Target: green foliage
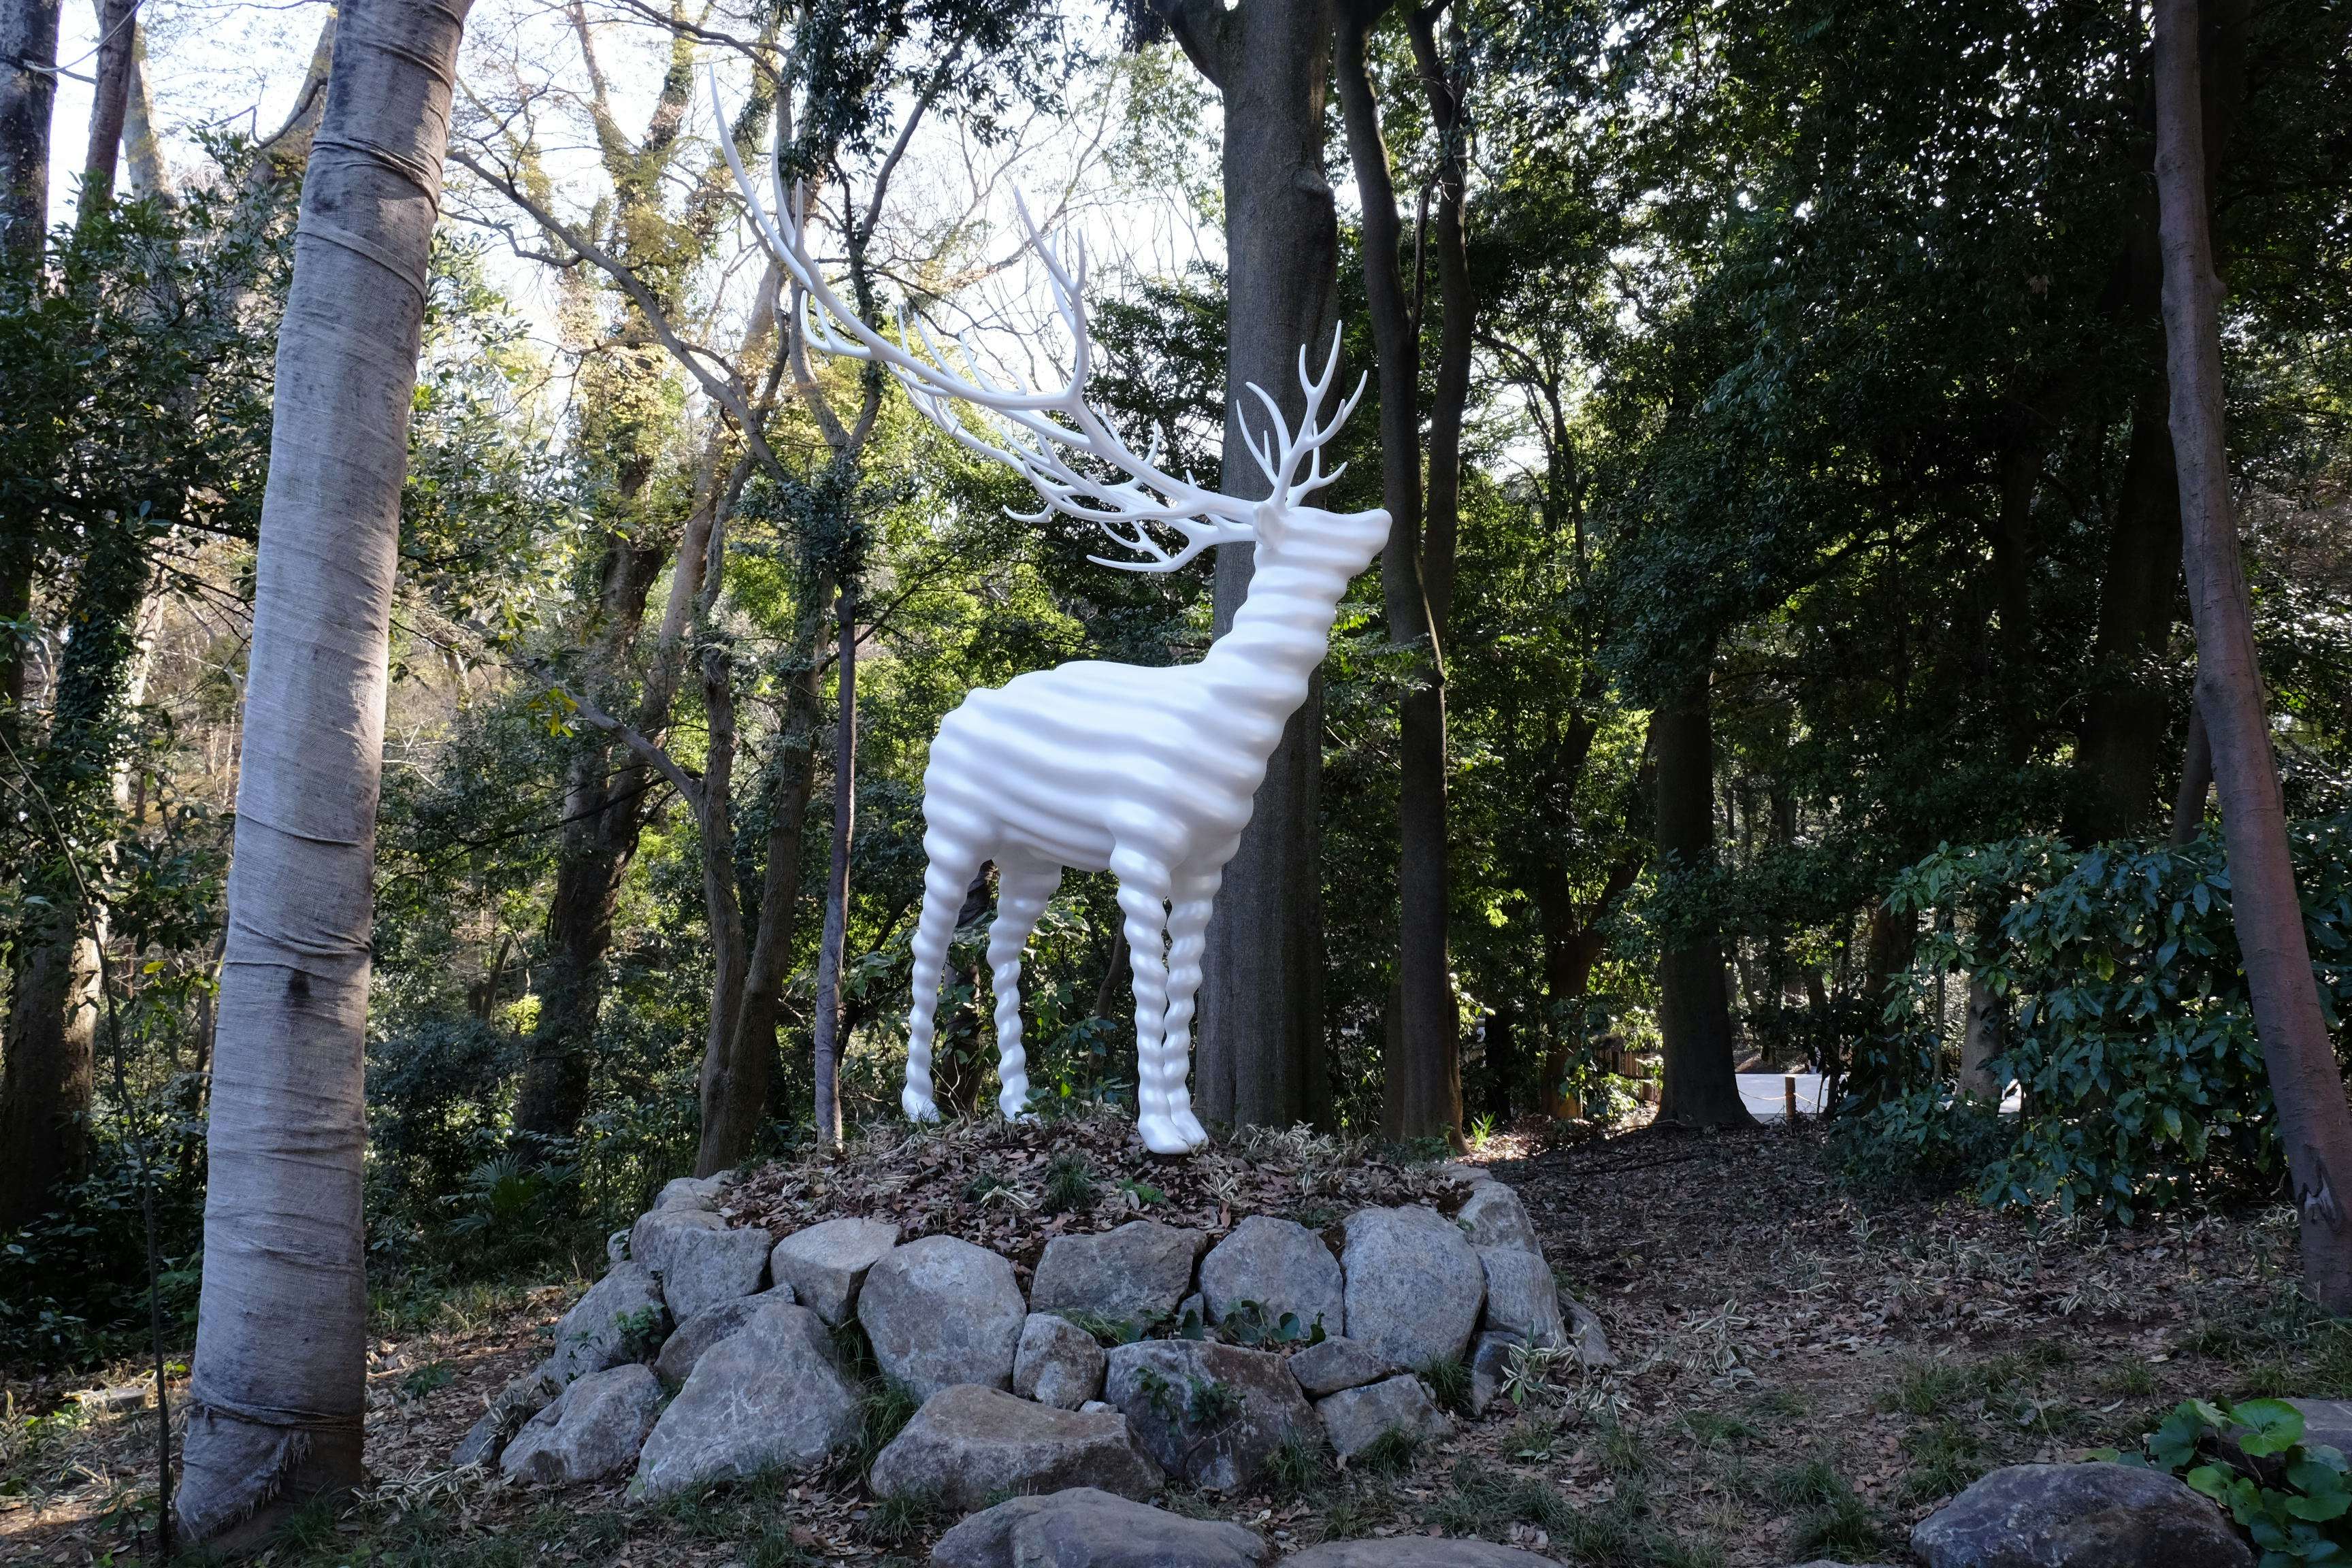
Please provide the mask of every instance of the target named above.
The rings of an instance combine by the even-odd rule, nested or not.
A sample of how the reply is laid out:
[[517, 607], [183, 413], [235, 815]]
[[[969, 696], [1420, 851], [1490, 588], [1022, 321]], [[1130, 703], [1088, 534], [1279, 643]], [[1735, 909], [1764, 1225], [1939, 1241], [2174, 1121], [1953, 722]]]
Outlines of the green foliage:
[[546, 1256], [552, 1229], [549, 1222], [568, 1206], [576, 1173], [567, 1165], [526, 1162], [519, 1153], [509, 1151], [478, 1165], [467, 1174], [459, 1191], [443, 1201], [451, 1212], [447, 1235], [497, 1268], [509, 1268]]
[[[1311, 1324], [1302, 1324], [1296, 1312], [1285, 1311], [1277, 1315], [1255, 1300], [1244, 1299], [1233, 1304], [1215, 1326], [1216, 1336], [1229, 1343], [1261, 1349], [1311, 1345], [1322, 1342], [1327, 1337], [1320, 1313]], [[1186, 1313], [1188, 1324], [1193, 1314]]]
[[1444, 1411], [1466, 1418], [1472, 1415], [1473, 1379], [1470, 1367], [1458, 1358], [1442, 1357], [1431, 1361], [1415, 1370], [1435, 1403]]
[[1314, 1495], [1330, 1474], [1328, 1452], [1320, 1444], [1309, 1441], [1294, 1432], [1286, 1435], [1266, 1457], [1260, 1477], [1277, 1499], [1297, 1499]]
[[2347, 1487], [2346, 1457], [2330, 1446], [2305, 1446], [2302, 1412], [2281, 1399], [2255, 1399], [2232, 1405], [2191, 1399], [2179, 1404], [2133, 1453], [2105, 1456], [2175, 1474], [2226, 1509], [2261, 1551], [2260, 1568], [2288, 1568], [2293, 1563], [2335, 1560], [2352, 1541], [2352, 1487]]
[[1086, 1211], [1094, 1206], [1099, 1189], [1083, 1155], [1073, 1152], [1057, 1153], [1050, 1163], [1040, 1206], [1041, 1212], [1048, 1215]]
[[[2180, 847], [2114, 845], [2077, 853], [2045, 837], [1938, 851], [1902, 873], [1888, 900], [1896, 913], [1929, 920], [1915, 964], [1897, 983], [1887, 1010], [1888, 1044], [1877, 1073], [1896, 1090], [1858, 1126], [1849, 1145], [1849, 1169], [1870, 1180], [1905, 1170], [1923, 1178], [1971, 1176], [1986, 1202], [2084, 1210], [2125, 1223], [2170, 1207], [2274, 1189], [2283, 1173], [2264, 1069], [2231, 923], [2228, 878], [2219, 844], [2208, 838]], [[1995, 1078], [2014, 1077], [2023, 1089], [2024, 1112], [2009, 1121], [1946, 1096], [1929, 1082], [1937, 1040], [1923, 1009], [1938, 973], [1973, 973], [2006, 1009]], [[2352, 819], [2294, 824], [2291, 835], [2321, 998], [2333, 1022], [2352, 996]]]
[[919, 1408], [922, 1402], [909, 1386], [877, 1373], [866, 1377], [860, 1388], [860, 1425], [853, 1454], [854, 1473], [862, 1483], [869, 1478], [874, 1460], [894, 1440]]
[[1351, 1462], [1355, 1468], [1375, 1475], [1397, 1476], [1411, 1471], [1423, 1446], [1423, 1438], [1417, 1434], [1397, 1426], [1383, 1431], [1353, 1456]]
[[1507, 1540], [1512, 1524], [1535, 1526], [1557, 1537], [1573, 1529], [1576, 1512], [1555, 1488], [1466, 1457], [1456, 1463], [1448, 1476], [1449, 1489], [1427, 1516], [1428, 1522], [1450, 1536], [1475, 1536]]

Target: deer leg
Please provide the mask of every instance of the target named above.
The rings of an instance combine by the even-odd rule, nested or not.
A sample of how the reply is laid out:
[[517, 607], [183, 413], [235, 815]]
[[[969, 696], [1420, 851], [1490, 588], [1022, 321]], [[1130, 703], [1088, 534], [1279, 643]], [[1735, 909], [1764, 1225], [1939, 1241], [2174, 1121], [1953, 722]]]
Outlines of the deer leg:
[[1113, 857], [1112, 869], [1119, 878], [1118, 901], [1124, 917], [1133, 982], [1137, 1041], [1139, 1130], [1148, 1148], [1156, 1153], [1173, 1154], [1186, 1152], [1191, 1145], [1169, 1113], [1163, 1041], [1168, 994], [1168, 971], [1165, 952], [1169, 874], [1165, 868], [1139, 857], [1121, 854]]
[[1171, 1119], [1192, 1149], [1207, 1143], [1208, 1135], [1192, 1110], [1187, 1081], [1191, 1058], [1189, 1031], [1202, 975], [1202, 960], [1205, 948], [1205, 930], [1222, 879], [1222, 867], [1204, 873], [1189, 872], [1175, 878], [1169, 923], [1168, 999], [1162, 1042], [1163, 1079]]
[[1062, 876], [1059, 866], [1019, 863], [1008, 860], [1000, 863], [997, 910], [987, 949], [994, 996], [1001, 1088], [998, 1101], [1000, 1111], [1008, 1121], [1025, 1118], [1029, 1089], [1022, 1037], [1019, 981], [1024, 946]]
[[908, 1054], [901, 1103], [904, 1113], [914, 1121], [939, 1121], [932, 1079], [932, 1044], [942, 970], [969, 883], [982, 857], [977, 850], [934, 832], [926, 836], [928, 859], [922, 910], [912, 942], [911, 1005], [908, 1023]]

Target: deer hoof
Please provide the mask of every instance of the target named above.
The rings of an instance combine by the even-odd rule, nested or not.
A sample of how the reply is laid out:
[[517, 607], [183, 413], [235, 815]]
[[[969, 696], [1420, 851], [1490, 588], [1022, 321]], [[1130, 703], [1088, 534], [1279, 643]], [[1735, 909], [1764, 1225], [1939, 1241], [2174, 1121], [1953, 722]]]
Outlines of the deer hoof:
[[935, 1122], [940, 1120], [939, 1110], [930, 1096], [919, 1093], [910, 1087], [902, 1091], [902, 1111], [911, 1121], [921, 1122]]
[[1166, 1115], [1152, 1114], [1141, 1117], [1139, 1121], [1139, 1130], [1148, 1149], [1155, 1154], [1185, 1154], [1194, 1146], [1187, 1141], [1174, 1121]]
[[1180, 1133], [1185, 1139], [1189, 1149], [1198, 1149], [1209, 1142], [1209, 1135], [1196, 1116], [1188, 1108], [1172, 1112], [1171, 1119]]

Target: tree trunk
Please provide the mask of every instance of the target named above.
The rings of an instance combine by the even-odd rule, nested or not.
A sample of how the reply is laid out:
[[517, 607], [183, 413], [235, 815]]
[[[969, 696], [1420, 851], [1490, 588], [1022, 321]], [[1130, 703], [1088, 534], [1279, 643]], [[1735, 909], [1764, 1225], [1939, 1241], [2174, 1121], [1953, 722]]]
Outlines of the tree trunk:
[[1487, 1013], [1486, 1023], [1486, 1055], [1488, 1076], [1486, 1110], [1498, 1129], [1508, 1122], [1511, 1113], [1515, 1084], [1519, 1067], [1517, 1007], [1507, 998]]
[[1995, 1080], [1989, 1063], [2003, 1050], [2001, 1004], [1988, 984], [1973, 974], [1969, 981], [1968, 996], [1957, 1083], [1958, 1096], [1988, 1103], [1998, 1103], [2003, 1086]]
[[702, 1129], [695, 1173], [705, 1176], [736, 1166], [751, 1154], [766, 1108], [777, 1047], [777, 1028], [784, 971], [797, 931], [800, 862], [813, 783], [813, 738], [818, 706], [812, 669], [791, 687], [773, 776], [758, 923], [743, 976], [736, 1021], [727, 1043], [727, 1056], [714, 1069], [706, 1063], [701, 1106]]
[[2135, 405], [2129, 447], [2103, 576], [2092, 676], [2078, 750], [2074, 806], [2065, 837], [2079, 847], [2130, 837], [2145, 827], [2155, 804], [2168, 720], [2165, 690], [2153, 667], [2170, 642], [2180, 579], [2180, 517], [2171, 445], [2164, 426], [2160, 376]]
[[[723, 1160], [703, 1169], [705, 1151], [715, 1156], [710, 1139], [714, 1107], [728, 1087], [720, 1075], [736, 1058], [732, 1044], [749, 959], [735, 871], [731, 776], [737, 741], [730, 661], [722, 648], [705, 648], [700, 664], [709, 735], [698, 810], [708, 933], [715, 964], [706, 1022], [706, 1044], [699, 1086], [704, 1133], [698, 1153], [696, 1175], [708, 1175], [734, 1163]], [[763, 1105], [764, 1094], [751, 1100], [754, 1108]]]
[[2184, 749], [2182, 777], [2176, 797], [2169, 842], [2177, 847], [2192, 842], [2203, 828], [2207, 804], [2213, 781], [2212, 755], [2200, 706], [2192, 700]]
[[[0, 0], [0, 270], [16, 282], [27, 283], [37, 274], [45, 250], [50, 141], [55, 78], [46, 70], [26, 69], [21, 62], [53, 64], [56, 58], [59, 19], [58, 0]], [[13, 527], [0, 531], [0, 619], [21, 622], [30, 616], [36, 554], [29, 529]], [[25, 696], [24, 643], [18, 637], [0, 631], [0, 723], [11, 739], [24, 732], [15, 715]]]
[[[568, 764], [555, 883], [549, 908], [544, 956], [532, 975], [540, 1010], [531, 1034], [527, 1039], [513, 1126], [529, 1147], [574, 1137], [589, 1100], [593, 1051], [603, 994], [604, 968], [620, 884], [638, 842], [650, 780], [640, 759], [618, 757], [616, 742], [601, 731], [583, 740]], [[598, 664], [609, 668], [634, 642], [666, 552], [615, 534], [606, 541], [599, 597]]]
[[134, 21], [131, 32], [130, 70], [122, 136], [122, 152], [133, 196], [153, 199], [168, 207], [174, 204], [174, 192], [167, 163], [163, 154], [154, 124], [154, 111], [146, 63], [147, 51], [145, 28]]
[[374, 840], [401, 490], [464, 1], [355, 0], [344, 9], [323, 119], [304, 184], [295, 268], [278, 342], [271, 459], [262, 520], [210, 1121], [203, 1282], [178, 1517], [190, 1542], [251, 1540], [302, 1499], [358, 1485], [365, 1399], [362, 1058], [367, 1013]]
[[56, 1184], [80, 1173], [87, 1161], [89, 1115], [92, 1105], [98, 967], [95, 942], [77, 931], [78, 901], [52, 902], [49, 915], [27, 932], [12, 977], [5, 1079], [0, 1080], [0, 1147], [10, 1152], [0, 1163], [0, 1234], [16, 1228], [44, 1213]]
[[100, 34], [96, 60], [94, 93], [82, 186], [78, 205], [78, 221], [86, 224], [111, 200], [126, 117], [132, 68], [132, 47], [137, 0], [100, 0], [98, 7]]
[[1400, 267], [1402, 226], [1376, 100], [1364, 58], [1369, 36], [1388, 7], [1387, 0], [1353, 0], [1337, 26], [1336, 78], [1362, 212], [1362, 249], [1378, 386], [1383, 502], [1391, 516], [1391, 532], [1381, 561], [1383, 598], [1391, 639], [1416, 656], [1399, 708], [1398, 979], [1383, 1062], [1383, 1133], [1395, 1141], [1459, 1131], [1458, 1039], [1447, 946], [1448, 907], [1444, 692], [1438, 629], [1423, 582], [1423, 463], [1419, 412], [1420, 344]]
[[25, 68], [55, 66], [59, 29], [58, 0], [0, 0], [0, 257], [10, 268], [26, 272], [38, 266], [44, 248], [47, 227], [51, 128], [56, 79], [49, 70]]
[[[1218, 0], [1153, 0], [1194, 62], [1221, 91], [1224, 109], [1223, 184], [1226, 211], [1229, 302], [1223, 489], [1238, 497], [1265, 490], [1244, 435], [1244, 416], [1263, 413], [1246, 386], [1261, 386], [1294, 422], [1303, 411], [1297, 361], [1302, 345], [1315, 357], [1330, 340], [1338, 250], [1336, 207], [1324, 174], [1324, 101], [1333, 17], [1328, 0], [1244, 0], [1229, 10]], [[1244, 1126], [1328, 1121], [1330, 1106], [1322, 1034], [1319, 801], [1322, 698], [1319, 673], [1272, 756], [1238, 852], [1228, 866], [1207, 933], [1198, 1020], [1194, 1101], [1202, 1119]], [[1214, 565], [1213, 628], [1222, 636], [1246, 596], [1254, 563], [1249, 544], [1220, 546]]]
[[[1661, 957], [1659, 1020], [1663, 1037], [1664, 1077], [1658, 1119], [1690, 1126], [1747, 1125], [1753, 1121], [1738, 1094], [1721, 946], [1710, 922], [1693, 915], [1696, 923], [1674, 933]], [[1714, 760], [1708, 674], [1704, 664], [1687, 686], [1651, 718], [1656, 762], [1656, 844], [1660, 868], [1702, 874], [1714, 867]]]
[[2233, 914], [2298, 1210], [2305, 1282], [2323, 1309], [2337, 1315], [2352, 1310], [2352, 1223], [2335, 1182], [2352, 1173], [2352, 1116], [2316, 991], [2285, 831], [2283, 796], [2273, 752], [2247, 594], [2239, 557], [2223, 427], [2223, 387], [2202, 133], [2197, 0], [2156, 0], [2154, 78], [2158, 116], [2157, 185], [2162, 212], [2163, 300], [2170, 383], [2170, 424], [2180, 489], [2185, 566], [2199, 646], [2198, 692], [2220, 789]]
[[842, 1051], [840, 984], [845, 958], [855, 803], [856, 721], [856, 613], [854, 579], [844, 577], [838, 595], [838, 694], [833, 804], [834, 819], [815, 990], [814, 1037], [814, 1118], [820, 1143], [830, 1147], [840, 1142], [843, 1128], [837, 1073]]

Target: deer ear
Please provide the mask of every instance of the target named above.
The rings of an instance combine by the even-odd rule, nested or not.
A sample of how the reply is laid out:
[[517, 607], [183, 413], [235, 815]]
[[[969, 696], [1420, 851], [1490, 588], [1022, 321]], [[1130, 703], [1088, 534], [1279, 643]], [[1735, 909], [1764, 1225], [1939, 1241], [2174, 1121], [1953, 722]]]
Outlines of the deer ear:
[[1286, 509], [1277, 508], [1270, 499], [1255, 503], [1253, 514], [1253, 530], [1256, 542], [1262, 545], [1274, 546], [1279, 543], [1289, 516]]

